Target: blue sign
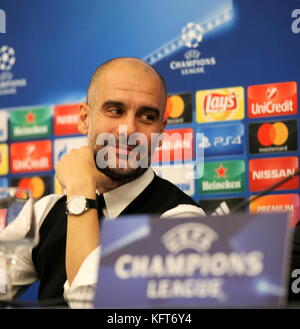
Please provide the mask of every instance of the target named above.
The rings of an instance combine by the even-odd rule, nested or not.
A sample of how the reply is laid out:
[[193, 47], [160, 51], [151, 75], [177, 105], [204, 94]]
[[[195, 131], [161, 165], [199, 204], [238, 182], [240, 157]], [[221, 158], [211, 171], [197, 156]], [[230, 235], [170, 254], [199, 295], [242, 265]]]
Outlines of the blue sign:
[[225, 124], [223, 125], [215, 125], [198, 129], [198, 133], [203, 133], [200, 139], [200, 143], [196, 146], [199, 148], [204, 147], [204, 156], [207, 157], [213, 156], [236, 155], [243, 154], [244, 150], [244, 126], [241, 124]]
[[7, 187], [8, 185], [8, 179], [5, 177], [1, 177], [0, 180], [0, 187]]
[[147, 216], [125, 217], [115, 221], [104, 221], [102, 229], [102, 253], [100, 263], [99, 280], [97, 285], [95, 303], [95, 308], [122, 308], [139, 307], [143, 308], [172, 307], [191, 307], [276, 306], [284, 302], [286, 292], [285, 281], [287, 266], [289, 240], [288, 217], [284, 214], [260, 215], [217, 216], [202, 218], [162, 220], [163, 219]]

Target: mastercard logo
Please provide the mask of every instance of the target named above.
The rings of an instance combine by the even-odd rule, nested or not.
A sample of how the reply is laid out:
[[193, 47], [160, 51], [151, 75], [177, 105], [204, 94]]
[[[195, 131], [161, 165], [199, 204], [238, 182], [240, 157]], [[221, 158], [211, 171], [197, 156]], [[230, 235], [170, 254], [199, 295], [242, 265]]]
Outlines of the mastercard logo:
[[27, 189], [31, 191], [33, 198], [39, 198], [43, 196], [45, 192], [45, 184], [42, 178], [41, 178], [37, 176], [33, 177], [25, 177], [23, 178], [19, 181], [17, 186], [20, 188]]
[[167, 98], [167, 102], [165, 114], [165, 119], [170, 119], [168, 118], [174, 119], [178, 118], [182, 116], [185, 110], [185, 104], [184, 100], [181, 96], [177, 95], [172, 95]]
[[277, 122], [272, 124], [270, 123], [266, 123], [260, 126], [257, 133], [257, 138], [261, 145], [266, 146], [276, 145], [279, 146], [284, 144], [287, 140], [289, 135], [289, 131], [287, 126], [282, 122]]

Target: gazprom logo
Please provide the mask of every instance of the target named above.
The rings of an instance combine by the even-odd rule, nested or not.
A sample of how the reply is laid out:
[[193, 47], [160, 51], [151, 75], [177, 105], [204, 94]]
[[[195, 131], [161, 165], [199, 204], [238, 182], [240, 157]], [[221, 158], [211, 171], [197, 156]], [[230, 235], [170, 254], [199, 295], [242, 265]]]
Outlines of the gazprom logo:
[[199, 253], [205, 252], [210, 249], [211, 246], [214, 241], [218, 240], [218, 234], [213, 230], [209, 227], [203, 224], [199, 223], [186, 223], [177, 226], [173, 228], [163, 235], [161, 239], [162, 242], [165, 246], [168, 251], [176, 254], [186, 249], [192, 249]]
[[0, 9], [0, 33], [4, 33], [2, 34], [6, 33], [6, 15], [4, 10]]

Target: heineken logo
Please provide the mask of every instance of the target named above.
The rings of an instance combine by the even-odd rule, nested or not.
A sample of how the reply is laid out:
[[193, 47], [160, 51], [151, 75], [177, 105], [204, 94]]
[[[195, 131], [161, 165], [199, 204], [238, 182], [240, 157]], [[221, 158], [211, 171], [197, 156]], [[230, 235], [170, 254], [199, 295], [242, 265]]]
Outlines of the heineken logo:
[[25, 115], [26, 121], [26, 123], [31, 124], [33, 124], [35, 121], [36, 115], [32, 112], [30, 112]]
[[19, 109], [11, 111], [11, 120], [10, 135], [13, 140], [26, 139], [37, 137], [48, 137], [51, 133], [51, 119], [52, 115], [50, 106], [45, 108], [23, 109]]
[[233, 160], [235, 161], [209, 162], [204, 163], [204, 173], [203, 177], [199, 181], [199, 191], [201, 194], [218, 193], [232, 193], [243, 192], [245, 189], [245, 165], [243, 160]]
[[223, 167], [223, 166], [221, 162], [220, 165], [217, 169], [215, 169], [216, 174], [217, 172], [217, 178], [225, 178], [225, 175], [228, 170], [228, 169]]

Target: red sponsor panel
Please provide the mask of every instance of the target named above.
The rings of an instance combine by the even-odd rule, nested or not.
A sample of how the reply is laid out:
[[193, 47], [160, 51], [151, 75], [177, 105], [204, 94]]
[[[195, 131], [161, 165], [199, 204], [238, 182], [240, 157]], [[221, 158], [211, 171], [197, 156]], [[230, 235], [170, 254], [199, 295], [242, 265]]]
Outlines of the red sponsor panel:
[[54, 135], [69, 135], [80, 134], [77, 125], [79, 109], [79, 104], [70, 104], [66, 105], [59, 105], [55, 107], [54, 112]]
[[0, 233], [6, 226], [6, 219], [7, 209], [0, 209]]
[[165, 163], [175, 161], [182, 161], [180, 162], [188, 161], [193, 159], [193, 128], [185, 128], [183, 129], [178, 129], [166, 130], [162, 139], [161, 146], [157, 148], [154, 154], [153, 158], [153, 162], [156, 163], [161, 162]]
[[250, 203], [249, 210], [251, 214], [260, 213], [288, 213], [290, 217], [290, 226], [294, 228], [299, 220], [299, 194], [278, 194], [276, 195], [267, 195], [259, 198]]
[[[293, 175], [297, 171], [298, 167], [298, 158], [294, 156], [292, 157], [264, 158], [262, 159], [251, 159], [249, 162], [249, 188], [252, 192], [264, 190], [264, 189], [268, 188], [289, 176]], [[275, 190], [279, 190], [296, 189], [299, 187], [299, 180], [298, 176], [291, 179], [285, 183], [277, 187]]]
[[256, 118], [278, 116], [293, 115], [298, 112], [297, 89], [297, 82], [285, 82], [279, 83], [258, 85], [248, 86], [248, 116], [251, 118]]
[[24, 142], [12, 143], [10, 146], [10, 163], [11, 173], [23, 173], [44, 171], [48, 171], [52, 169], [52, 144], [50, 140], [44, 140], [42, 141], [36, 141]]

